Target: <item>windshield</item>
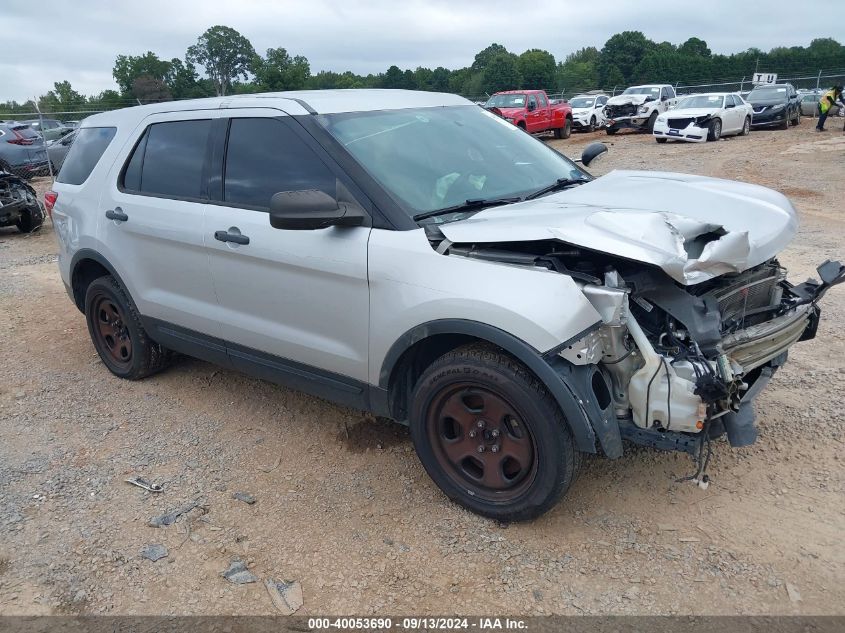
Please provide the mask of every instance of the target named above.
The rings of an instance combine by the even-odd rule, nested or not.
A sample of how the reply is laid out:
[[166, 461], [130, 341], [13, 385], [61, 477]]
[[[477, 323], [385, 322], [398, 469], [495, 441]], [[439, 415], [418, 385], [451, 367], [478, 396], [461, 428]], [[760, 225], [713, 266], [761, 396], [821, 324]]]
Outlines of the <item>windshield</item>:
[[687, 97], [678, 102], [676, 109], [712, 108], [723, 108], [724, 97], [719, 95], [698, 95], [696, 96]]
[[630, 87], [624, 90], [623, 94], [629, 95], [634, 94], [642, 94], [651, 96], [657, 99], [660, 94], [660, 88], [651, 86], [639, 86], [635, 87]]
[[747, 100], [757, 100], [761, 99], [764, 100], [785, 99], [787, 91], [785, 87], [762, 87], [753, 89], [749, 94]]
[[595, 102], [595, 99], [591, 97], [577, 97], [570, 100], [569, 103], [572, 108], [589, 108], [593, 106]]
[[526, 98], [525, 94], [498, 94], [493, 96], [486, 102], [485, 107], [514, 108], [521, 108], [525, 106]]
[[411, 216], [463, 204], [468, 200], [520, 197], [555, 183], [559, 179], [586, 179], [585, 174], [570, 161], [544, 144], [503, 119], [477, 106], [442, 107], [319, 115], [318, 120], [328, 131], [392, 196]]

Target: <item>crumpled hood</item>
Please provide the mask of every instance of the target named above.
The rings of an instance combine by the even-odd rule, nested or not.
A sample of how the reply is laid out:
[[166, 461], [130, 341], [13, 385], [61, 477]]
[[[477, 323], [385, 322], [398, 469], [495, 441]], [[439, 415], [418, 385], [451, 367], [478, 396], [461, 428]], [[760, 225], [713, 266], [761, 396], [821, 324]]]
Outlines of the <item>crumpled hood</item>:
[[693, 118], [703, 116], [707, 116], [715, 114], [721, 108], [686, 108], [682, 109], [672, 109], [665, 113], [665, 116], [669, 118]]
[[612, 97], [608, 100], [607, 105], [625, 105], [629, 104], [642, 105], [650, 95], [642, 94], [630, 94], [626, 95], [619, 95]]
[[464, 220], [439, 225], [446, 238], [455, 243], [519, 242], [551, 239], [660, 267], [672, 278], [685, 285], [696, 284], [727, 273], [744, 271], [775, 256], [791, 241], [797, 229], [796, 213], [789, 200], [778, 192], [756, 185], [699, 176], [666, 172], [616, 171], [586, 184], [534, 200], [484, 210]]

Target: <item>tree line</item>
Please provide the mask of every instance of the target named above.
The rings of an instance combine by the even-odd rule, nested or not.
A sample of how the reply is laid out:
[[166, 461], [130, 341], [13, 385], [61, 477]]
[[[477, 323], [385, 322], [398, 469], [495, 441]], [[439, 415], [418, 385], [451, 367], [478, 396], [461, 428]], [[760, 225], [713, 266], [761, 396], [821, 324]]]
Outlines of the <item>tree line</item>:
[[[312, 72], [307, 57], [291, 54], [283, 47], [267, 49], [261, 56], [246, 37], [227, 26], [213, 26], [204, 32], [182, 58], [163, 59], [151, 51], [141, 55], [117, 55], [112, 72], [117, 87], [89, 97], [78, 93], [68, 81], [55, 82], [53, 90], [38, 98], [38, 108], [43, 112], [67, 112], [112, 109], [136, 104], [189, 98], [284, 90], [344, 88], [395, 88], [449, 92], [475, 97], [513, 88], [542, 88], [552, 92], [573, 92], [598, 88], [607, 89], [644, 82], [678, 82], [689, 85], [750, 78], [755, 70], [781, 73], [806, 72], [810, 69], [835, 69], [845, 75], [845, 46], [831, 38], [816, 38], [806, 47], [778, 47], [766, 52], [755, 48], [729, 55], [713, 54], [705, 41], [694, 36], [679, 44], [652, 41], [639, 31], [627, 31], [610, 36], [602, 48], [585, 47], [558, 61], [550, 52], [534, 48], [518, 54], [495, 42], [476, 54], [470, 66], [458, 69], [419, 67], [413, 70], [392, 65], [383, 73], [363, 75], [331, 71]], [[36, 105], [32, 100], [22, 103], [10, 101], [0, 105], [0, 113], [33, 112]]]

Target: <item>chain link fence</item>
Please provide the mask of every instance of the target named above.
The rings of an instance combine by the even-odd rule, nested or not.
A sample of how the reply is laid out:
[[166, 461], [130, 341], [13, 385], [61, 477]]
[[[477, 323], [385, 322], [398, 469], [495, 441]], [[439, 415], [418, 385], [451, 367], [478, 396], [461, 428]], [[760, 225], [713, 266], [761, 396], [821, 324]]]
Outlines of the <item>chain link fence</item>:
[[[32, 101], [34, 108], [31, 112], [4, 112], [0, 104], [0, 171], [6, 171], [25, 178], [44, 177], [53, 178], [60, 168], [75, 137], [75, 129], [86, 117], [105, 111], [143, 104], [135, 99], [121, 99], [104, 102], [90, 101], [78, 107], [59, 107], [50, 109], [38, 106], [36, 100]], [[778, 83], [789, 82], [799, 89], [825, 89], [835, 84], [845, 83], [845, 68], [810, 71], [778, 75]], [[715, 81], [709, 83], [687, 84], [676, 82], [672, 84], [679, 95], [707, 92], [748, 92], [753, 86], [752, 76]], [[597, 90], [596, 86], [584, 86], [577, 88], [564, 88], [560, 90], [546, 90], [552, 102], [568, 99], [578, 94]], [[612, 96], [621, 93], [627, 86], [617, 85], [604, 88], [600, 91]], [[490, 95], [463, 95], [474, 102], [485, 103]]]
[[[842, 85], [845, 81], [845, 68], [788, 73], [783, 75], [778, 74], [777, 83], [792, 83], [797, 89], [814, 90], [822, 90], [827, 89], [836, 84]], [[685, 95], [709, 92], [735, 92], [746, 93], [754, 87], [753, 75], [738, 78], [717, 79], [709, 83], [687, 84], [677, 81], [656, 81], [651, 83], [672, 84], [679, 95]], [[601, 92], [611, 96], [619, 95], [628, 85], [615, 85], [601, 88], [594, 86], [566, 87], [560, 90], [545, 90], [551, 100], [569, 99], [577, 95], [589, 92]], [[462, 95], [473, 101], [481, 103], [486, 102], [490, 95]]]

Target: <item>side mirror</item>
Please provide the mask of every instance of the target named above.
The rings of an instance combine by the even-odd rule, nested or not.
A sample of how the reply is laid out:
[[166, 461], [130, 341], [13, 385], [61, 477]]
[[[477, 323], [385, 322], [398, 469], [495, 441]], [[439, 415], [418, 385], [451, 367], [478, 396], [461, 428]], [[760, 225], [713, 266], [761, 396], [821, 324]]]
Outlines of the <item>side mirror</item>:
[[662, 95], [660, 99], [662, 101], [660, 102], [664, 102], [667, 101], [669, 97], [665, 95]]
[[581, 157], [580, 162], [586, 167], [602, 158], [608, 151], [608, 147], [603, 143], [597, 142], [589, 145], [583, 150]]
[[363, 210], [352, 199], [342, 184], [338, 183], [338, 200], [323, 191], [315, 190], [287, 191], [274, 194], [270, 203], [270, 223], [273, 228], [291, 230], [312, 230], [335, 226], [362, 226], [367, 217]]

